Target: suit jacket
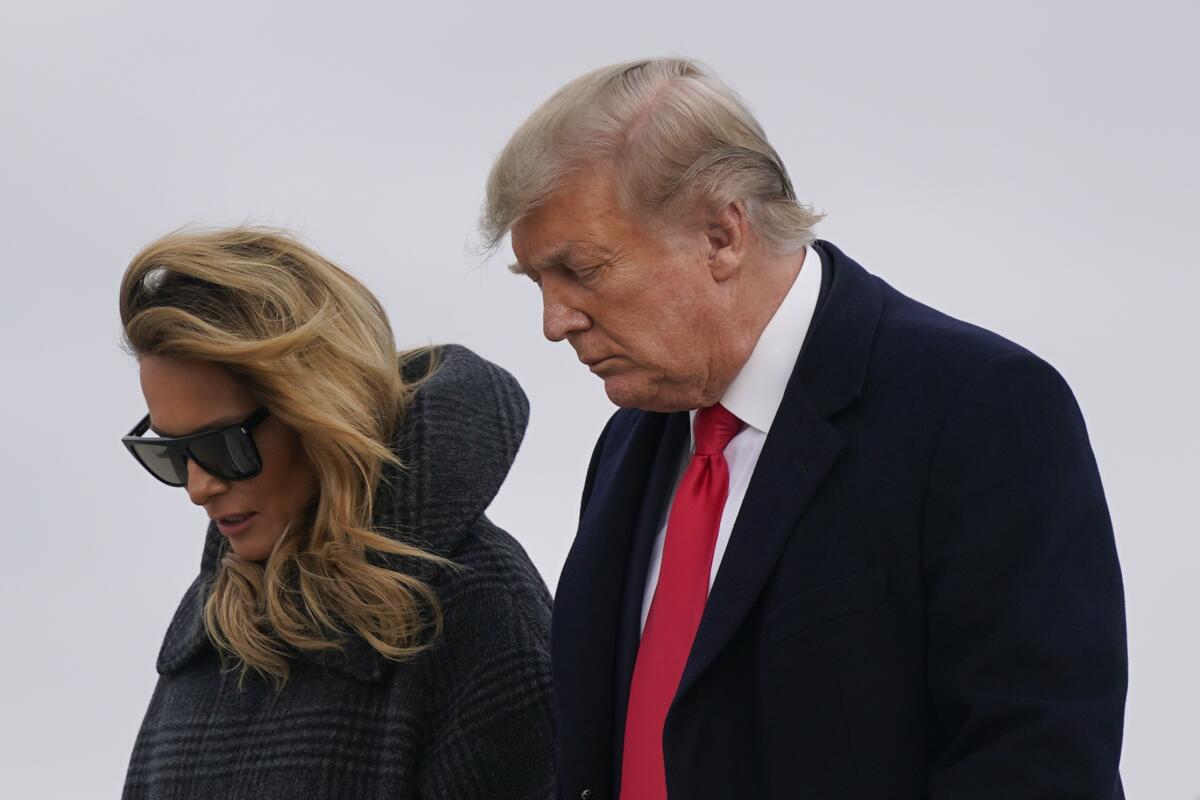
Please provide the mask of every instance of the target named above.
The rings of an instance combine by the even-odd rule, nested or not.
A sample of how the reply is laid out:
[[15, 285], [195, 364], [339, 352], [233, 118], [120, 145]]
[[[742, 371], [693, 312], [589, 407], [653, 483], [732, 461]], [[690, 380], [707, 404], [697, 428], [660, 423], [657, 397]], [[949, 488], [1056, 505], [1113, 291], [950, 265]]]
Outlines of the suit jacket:
[[[1118, 770], [1127, 674], [1123, 592], [1109, 515], [1083, 420], [1069, 387], [1052, 367], [1016, 344], [908, 299], [826, 242], [817, 243], [829, 280], [750, 483], [665, 725], [662, 747], [671, 798], [837, 798], [1106, 798], [1123, 797]], [[617, 797], [626, 704], [639, 637], [639, 614], [652, 544], [687, 435], [688, 415], [619, 410], [604, 428], [588, 468], [579, 529], [558, 584], [551, 633], [561, 796], [588, 800]]]

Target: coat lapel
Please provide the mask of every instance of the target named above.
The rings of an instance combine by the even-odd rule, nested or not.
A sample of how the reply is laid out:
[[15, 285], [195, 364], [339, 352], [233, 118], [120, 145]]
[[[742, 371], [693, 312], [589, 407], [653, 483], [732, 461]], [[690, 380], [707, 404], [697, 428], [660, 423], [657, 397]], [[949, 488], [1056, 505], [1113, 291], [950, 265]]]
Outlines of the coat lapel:
[[641, 635], [641, 616], [651, 555], [679, 469], [681, 458], [689, 441], [690, 416], [686, 411], [669, 414], [651, 469], [635, 526], [625, 573], [626, 577], [622, 597], [615, 664], [613, 709], [614, 786], [619, 784], [627, 709], [632, 677]]
[[742, 623], [764, 587], [775, 564], [804, 510], [843, 448], [843, 440], [833, 427], [819, 415], [809, 399], [801, 395], [795, 408], [783, 419], [777, 418], [765, 444], [743, 502], [704, 612], [677, 695], [682, 695], [717, 656]]
[[675, 699], [680, 698], [708, 668], [744, 621], [765, 586], [774, 567], [799, 520], [845, 444], [830, 419], [860, 395], [870, 350], [881, 311], [881, 293], [876, 280], [830, 244], [817, 242], [824, 269], [833, 270], [829, 293], [817, 314], [795, 366], [779, 410], [758, 461], [711, 592]]
[[613, 762], [614, 680], [624, 593], [634, 531], [646, 486], [662, 437], [667, 414], [633, 413], [632, 429], [624, 434], [624, 440], [605, 444], [613, 449], [596, 467], [593, 488], [560, 578], [554, 604], [551, 627], [552, 668], [558, 715], [558, 737], [561, 763], [573, 765], [594, 784], [610, 777]]

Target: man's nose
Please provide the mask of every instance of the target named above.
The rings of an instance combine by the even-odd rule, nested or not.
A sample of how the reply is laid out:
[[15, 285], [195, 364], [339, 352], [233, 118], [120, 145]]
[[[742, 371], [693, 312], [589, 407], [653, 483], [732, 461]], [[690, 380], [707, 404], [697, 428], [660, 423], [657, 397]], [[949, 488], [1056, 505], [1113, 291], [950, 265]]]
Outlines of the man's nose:
[[543, 330], [545, 338], [555, 342], [564, 340], [573, 332], [585, 330], [591, 326], [591, 320], [571, 299], [569, 293], [554, 280], [544, 280], [542, 288], [543, 308]]
[[188, 458], [187, 463], [188, 478], [186, 488], [190, 499], [195, 505], [203, 506], [214, 497], [228, 490], [228, 482], [206, 471], [196, 463], [194, 459]]

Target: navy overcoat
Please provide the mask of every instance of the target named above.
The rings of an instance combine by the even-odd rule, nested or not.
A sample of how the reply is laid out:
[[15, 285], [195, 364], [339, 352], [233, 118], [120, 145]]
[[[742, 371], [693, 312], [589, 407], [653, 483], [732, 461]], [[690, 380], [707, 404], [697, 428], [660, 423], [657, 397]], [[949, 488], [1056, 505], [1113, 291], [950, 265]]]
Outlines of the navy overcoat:
[[[1118, 766], [1128, 671], [1122, 584], [1105, 498], [1081, 413], [1067, 384], [1052, 367], [1020, 346], [905, 297], [825, 241], [817, 243], [827, 275], [816, 314], [755, 470], [665, 725], [664, 756], [670, 797], [685, 800], [732, 798], [1010, 800], [1122, 797]], [[638, 639], [638, 621], [651, 547], [687, 436], [688, 415], [621, 410], [612, 417], [596, 445], [585, 486], [579, 529], [558, 586], [551, 626], [561, 797], [600, 800], [617, 797], [625, 710]]]

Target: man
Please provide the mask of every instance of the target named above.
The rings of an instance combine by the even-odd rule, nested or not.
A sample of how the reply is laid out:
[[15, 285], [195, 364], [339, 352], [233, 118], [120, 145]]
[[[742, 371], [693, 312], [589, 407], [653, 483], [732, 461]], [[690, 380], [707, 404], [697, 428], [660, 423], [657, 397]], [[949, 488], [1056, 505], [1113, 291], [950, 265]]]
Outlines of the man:
[[692, 61], [666, 58], [607, 67], [571, 82], [540, 107], [511, 139], [490, 174], [483, 227], [494, 247], [510, 232], [518, 270], [541, 286], [546, 337], [569, 342], [619, 407], [599, 438], [587, 473], [578, 532], [559, 583], [551, 631], [560, 786], [564, 798], [640, 800], [652, 798], [1122, 798], [1118, 766], [1127, 675], [1122, 587], [1108, 512], [1082, 418], [1069, 388], [1049, 364], [994, 334], [945, 316], [898, 293], [810, 230], [818, 217], [797, 201], [786, 170], [755, 120], [727, 86]]

